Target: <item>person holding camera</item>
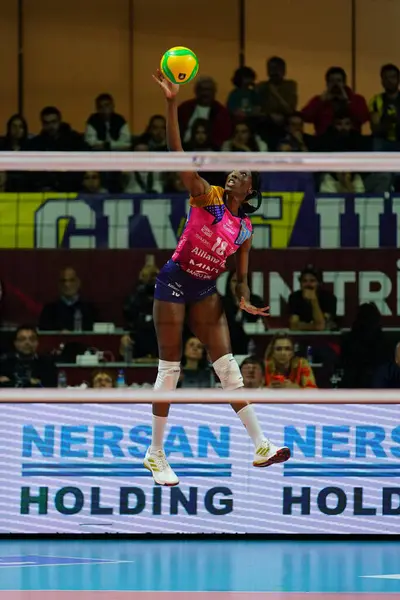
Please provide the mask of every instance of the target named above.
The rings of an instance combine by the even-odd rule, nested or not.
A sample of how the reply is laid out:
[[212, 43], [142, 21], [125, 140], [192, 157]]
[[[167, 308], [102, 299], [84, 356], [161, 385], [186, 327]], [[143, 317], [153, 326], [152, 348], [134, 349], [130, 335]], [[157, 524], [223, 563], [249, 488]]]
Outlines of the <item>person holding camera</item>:
[[314, 97], [308, 102], [301, 112], [305, 122], [314, 124], [316, 136], [322, 135], [332, 125], [336, 115], [345, 112], [350, 116], [355, 130], [360, 131], [363, 124], [369, 121], [369, 110], [365, 98], [362, 96], [353, 92], [347, 84], [347, 77], [345, 71], [340, 67], [331, 67], [327, 72], [325, 77], [326, 81], [326, 88], [322, 94]]

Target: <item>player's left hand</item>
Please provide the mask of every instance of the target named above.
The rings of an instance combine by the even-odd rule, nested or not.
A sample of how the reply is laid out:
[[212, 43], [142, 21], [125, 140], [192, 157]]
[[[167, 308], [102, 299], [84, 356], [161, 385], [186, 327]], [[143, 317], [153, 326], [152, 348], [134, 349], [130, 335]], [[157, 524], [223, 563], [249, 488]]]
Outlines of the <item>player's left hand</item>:
[[269, 316], [269, 307], [259, 308], [256, 307], [250, 303], [251, 302], [246, 301], [244, 297], [241, 297], [240, 304], [240, 309], [251, 314], [260, 316], [265, 317]]

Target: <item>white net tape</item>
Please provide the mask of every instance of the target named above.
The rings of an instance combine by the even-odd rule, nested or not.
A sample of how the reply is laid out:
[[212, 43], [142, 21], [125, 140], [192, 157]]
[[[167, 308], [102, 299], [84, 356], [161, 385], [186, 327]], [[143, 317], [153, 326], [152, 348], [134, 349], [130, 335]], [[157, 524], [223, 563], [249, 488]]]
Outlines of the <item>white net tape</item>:
[[138, 403], [147, 404], [155, 402], [163, 403], [206, 404], [225, 404], [245, 401], [260, 404], [400, 404], [400, 391], [394, 390], [319, 390], [315, 389], [295, 390], [285, 390], [279, 391], [268, 389], [253, 390], [247, 389], [231, 392], [225, 392], [221, 390], [177, 390], [173, 392], [156, 392], [152, 390], [109, 389], [95, 390], [91, 389], [83, 390], [75, 389], [42, 389], [23, 391], [16, 389], [7, 389], [0, 391], [0, 403], [69, 403], [96, 403], [113, 404]]
[[249, 169], [261, 172], [286, 172], [290, 171], [333, 172], [400, 172], [400, 154], [394, 153], [258, 153], [206, 152], [202, 153], [134, 152], [15, 152], [1, 152], [0, 157], [0, 171], [145, 171], [165, 172], [188, 171], [212, 171], [227, 172], [237, 169]]

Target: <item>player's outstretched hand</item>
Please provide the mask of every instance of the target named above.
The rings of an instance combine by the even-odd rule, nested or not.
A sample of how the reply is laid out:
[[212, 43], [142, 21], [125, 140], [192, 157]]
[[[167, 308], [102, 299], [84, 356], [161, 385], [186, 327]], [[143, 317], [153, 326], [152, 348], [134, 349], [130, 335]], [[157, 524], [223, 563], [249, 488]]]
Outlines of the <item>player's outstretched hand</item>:
[[265, 317], [269, 316], [269, 307], [259, 308], [258, 308], [254, 306], [250, 303], [245, 300], [243, 296], [240, 301], [240, 309], [251, 314], [260, 316]]
[[166, 79], [162, 73], [160, 69], [157, 69], [156, 73], [152, 75], [153, 78], [158, 84], [162, 89], [167, 99], [172, 99], [178, 94], [179, 90], [179, 85], [173, 83]]

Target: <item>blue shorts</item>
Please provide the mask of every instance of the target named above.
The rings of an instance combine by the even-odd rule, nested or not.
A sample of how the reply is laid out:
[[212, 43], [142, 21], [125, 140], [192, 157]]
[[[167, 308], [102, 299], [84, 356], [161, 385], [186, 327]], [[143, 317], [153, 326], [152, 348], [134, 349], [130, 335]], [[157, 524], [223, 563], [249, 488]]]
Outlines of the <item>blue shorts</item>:
[[195, 278], [188, 274], [180, 268], [179, 264], [169, 260], [160, 271], [156, 280], [154, 298], [162, 301], [178, 303], [190, 303], [202, 300], [204, 298], [217, 292], [215, 280], [203, 280]]

